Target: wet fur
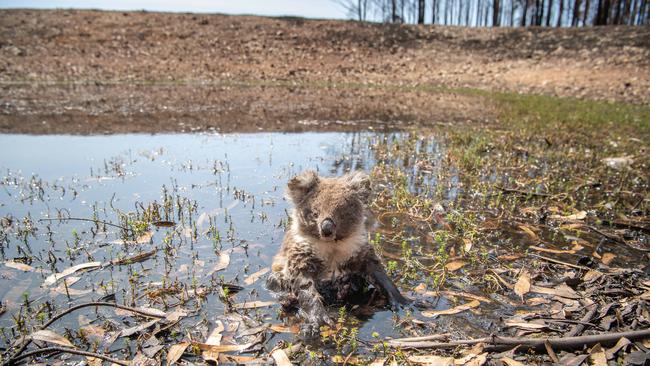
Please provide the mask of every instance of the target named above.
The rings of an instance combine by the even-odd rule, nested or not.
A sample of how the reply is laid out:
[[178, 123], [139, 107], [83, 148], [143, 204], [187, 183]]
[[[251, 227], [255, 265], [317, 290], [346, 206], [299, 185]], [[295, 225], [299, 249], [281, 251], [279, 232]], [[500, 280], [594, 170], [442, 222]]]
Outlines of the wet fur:
[[[337, 178], [321, 178], [314, 172], [308, 171], [290, 180], [288, 184], [288, 197], [294, 204], [291, 228], [286, 232], [280, 252], [274, 257], [271, 274], [267, 280], [267, 288], [280, 293], [280, 301], [286, 306], [297, 307], [307, 321], [306, 325], [316, 332], [320, 325], [331, 323], [325, 305], [337, 300], [344, 301], [350, 294], [358, 292], [370, 284], [386, 296], [393, 307], [407, 302], [386, 274], [384, 269], [372, 246], [368, 243], [365, 225], [366, 215], [365, 207], [370, 193], [368, 176], [363, 173], [353, 173]], [[330, 219], [336, 223], [335, 233], [330, 237], [324, 237], [320, 228], [324, 219]]]

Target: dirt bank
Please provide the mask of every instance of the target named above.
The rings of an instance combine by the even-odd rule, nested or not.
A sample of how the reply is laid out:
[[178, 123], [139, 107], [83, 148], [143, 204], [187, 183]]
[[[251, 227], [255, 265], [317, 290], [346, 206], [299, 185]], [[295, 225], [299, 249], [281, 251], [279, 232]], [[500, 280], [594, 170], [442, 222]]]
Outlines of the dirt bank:
[[238, 16], [133, 12], [0, 10], [0, 131], [48, 133], [59, 132], [87, 133], [100, 132], [161, 131], [213, 128], [224, 131], [291, 130], [307, 129], [310, 120], [398, 120], [430, 123], [489, 120], [494, 117], [491, 107], [480, 97], [461, 92], [458, 88], [534, 93], [643, 104], [650, 102], [650, 28], [614, 27], [579, 29], [470, 29], [450, 27], [365, 24], [355, 22]]

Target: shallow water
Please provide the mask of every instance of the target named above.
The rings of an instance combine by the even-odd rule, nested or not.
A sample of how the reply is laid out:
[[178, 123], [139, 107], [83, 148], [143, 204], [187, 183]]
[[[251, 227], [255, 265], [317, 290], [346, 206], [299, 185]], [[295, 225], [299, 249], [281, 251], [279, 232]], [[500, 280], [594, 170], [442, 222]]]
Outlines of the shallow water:
[[[240, 303], [249, 300], [269, 301], [274, 299], [263, 287], [263, 278], [251, 285], [244, 285], [243, 278], [269, 265], [281, 242], [289, 206], [283, 196], [285, 184], [290, 177], [306, 169], [314, 169], [326, 175], [335, 175], [350, 170], [371, 168], [375, 162], [367, 146], [375, 139], [389, 137], [359, 133], [264, 134], [232, 135], [200, 134], [82, 136], [48, 136], [0, 135], [2, 184], [0, 215], [13, 223], [6, 228], [3, 260], [27, 261], [37, 271], [25, 272], [4, 266], [0, 270], [0, 296], [9, 313], [14, 313], [27, 303], [38, 304], [52, 300], [62, 306], [98, 299], [114, 293], [118, 303], [145, 305], [147, 290], [159, 288], [162, 284], [179, 283], [191, 289], [219, 281], [243, 285], [245, 289], [234, 297], [233, 302]], [[71, 217], [96, 219], [118, 224], [120, 214], [141, 214], [153, 201], [163, 206], [166, 200], [171, 205], [160, 218], [177, 222], [176, 228], [155, 228], [151, 243], [124, 243], [122, 230], [107, 226], [105, 232], [92, 222], [72, 221], [37, 221], [43, 218]], [[158, 248], [156, 254], [141, 263], [107, 267], [72, 275], [80, 278], [70, 289], [89, 293], [73, 295], [52, 292], [53, 286], [42, 285], [46, 276], [80, 263], [98, 261], [104, 263]], [[369, 338], [372, 332], [379, 330], [383, 336], [396, 334], [389, 311], [378, 311], [360, 328], [360, 336]], [[224, 314], [224, 304], [214, 292], [201, 306], [199, 313], [212, 322]], [[225, 270], [210, 274], [223, 250], [232, 250], [230, 265]], [[256, 310], [265, 321], [277, 323], [278, 305]], [[0, 316], [0, 326], [7, 328], [7, 337], [15, 325], [11, 316]], [[77, 319], [73, 315], [61, 323], [74, 328]], [[441, 301], [438, 306], [445, 307], [447, 302]], [[220, 240], [213, 239], [218, 230]]]

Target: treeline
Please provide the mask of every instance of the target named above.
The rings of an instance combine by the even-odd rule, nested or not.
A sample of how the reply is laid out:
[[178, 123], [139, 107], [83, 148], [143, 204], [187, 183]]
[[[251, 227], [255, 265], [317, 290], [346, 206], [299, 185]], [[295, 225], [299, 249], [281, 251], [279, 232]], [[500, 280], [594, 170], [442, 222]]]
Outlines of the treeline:
[[647, 25], [650, 11], [650, 0], [334, 0], [346, 9], [351, 17], [361, 21], [376, 21], [398, 23], [431, 24], [469, 26], [479, 27], [520, 26], [572, 27], [610, 25]]

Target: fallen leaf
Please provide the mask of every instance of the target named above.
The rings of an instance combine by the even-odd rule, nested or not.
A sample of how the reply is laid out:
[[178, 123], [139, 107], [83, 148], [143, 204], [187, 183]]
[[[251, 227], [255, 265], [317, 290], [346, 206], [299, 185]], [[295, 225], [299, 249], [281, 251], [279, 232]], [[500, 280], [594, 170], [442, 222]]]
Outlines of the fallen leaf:
[[470, 360], [470, 361], [463, 364], [465, 366], [482, 366], [487, 361], [487, 357], [488, 353], [486, 352], [476, 356], [476, 357]]
[[531, 285], [530, 292], [537, 293], [552, 295], [561, 297], [569, 299], [581, 299], [584, 297], [578, 294], [571, 288], [565, 284], [561, 284], [553, 288], [549, 288], [535, 285]]
[[504, 321], [505, 326], [510, 327], [514, 327], [526, 329], [531, 330], [535, 330], [547, 328], [548, 327], [544, 324], [535, 323], [522, 321], [520, 320], [508, 320]]
[[467, 264], [467, 262], [462, 260], [457, 260], [449, 262], [445, 265], [445, 267], [448, 271], [453, 272], [461, 268]]
[[35, 332], [30, 335], [31, 339], [37, 341], [41, 341], [74, 348], [74, 346], [68, 339], [50, 330], [44, 329]]
[[531, 286], [530, 279], [530, 274], [526, 271], [522, 271], [514, 287], [514, 292], [518, 295], [519, 295], [523, 303], [525, 301], [524, 298], [525, 294], [527, 294], [530, 290]]
[[535, 241], [539, 241], [540, 240], [537, 234], [527, 225], [520, 225], [517, 227], [529, 236], [529, 237]]
[[23, 263], [12, 261], [7, 261], [6, 260], [5, 265], [6, 266], [13, 269], [21, 270], [27, 272], [31, 272], [35, 270], [33, 267]]
[[172, 323], [177, 321], [181, 318], [186, 316], [189, 314], [183, 309], [177, 309], [172, 312], [168, 314], [167, 314], [165, 318], [167, 322]]
[[351, 356], [350, 356], [335, 355], [331, 357], [332, 362], [338, 364], [353, 365], [357, 365], [361, 364], [361, 360], [359, 357]]
[[125, 329], [123, 329], [120, 333], [119, 337], [128, 337], [134, 334], [142, 332], [148, 329], [161, 320], [159, 319], [155, 319], [145, 323], [132, 327]]
[[269, 363], [263, 358], [257, 358], [252, 356], [248, 356], [234, 355], [220, 353], [218, 361], [222, 364], [248, 365], [254, 365], [256, 364], [265, 365]]
[[299, 329], [298, 325], [294, 325], [288, 326], [280, 324], [273, 324], [268, 328], [277, 333], [292, 333], [296, 334], [299, 333]]
[[505, 364], [508, 366], [526, 366], [526, 364], [520, 362], [508, 357], [502, 357], [500, 360]]
[[238, 345], [230, 345], [232, 344], [224, 345], [209, 345], [202, 343], [196, 342], [191, 343], [202, 351], [222, 352], [241, 351], [245, 350], [251, 347], [254, 343], [249, 343]]
[[473, 300], [465, 304], [460, 305], [453, 308], [442, 310], [425, 310], [420, 313], [426, 317], [436, 317], [440, 315], [450, 315], [455, 314], [474, 308], [478, 307], [481, 303], [477, 300]]
[[179, 343], [171, 346], [168, 351], [167, 354], [167, 365], [169, 366], [177, 362], [181, 357], [189, 345], [191, 343], [187, 342], [181, 342]]
[[292, 366], [292, 364], [289, 358], [285, 352], [281, 349], [275, 349], [271, 354], [272, 358], [274, 359], [277, 366]]
[[[205, 342], [206, 345], [217, 346], [221, 344], [222, 334], [223, 330], [225, 329], [223, 323], [219, 320], [217, 320], [215, 329], [212, 332], [208, 337]], [[202, 352], [202, 358], [206, 361], [210, 363], [218, 364], [219, 352], [212, 350], [206, 350]]]
[[271, 301], [253, 301], [251, 302], [246, 302], [232, 305], [233, 310], [234, 309], [250, 309], [264, 307], [271, 306], [275, 304], [275, 302]]
[[252, 274], [245, 279], [244, 282], [246, 285], [250, 285], [257, 281], [260, 277], [264, 275], [270, 271], [270, 268], [266, 267]]
[[136, 238], [135, 242], [138, 244], [146, 244], [150, 242], [154, 234], [155, 233], [151, 230], [148, 231], [142, 234]]
[[600, 344], [596, 344], [590, 351], [590, 355], [589, 357], [591, 361], [591, 365], [596, 366], [607, 366], [607, 360], [606, 355]]
[[205, 275], [210, 276], [214, 273], [225, 269], [229, 266], [230, 262], [230, 254], [231, 250], [222, 250], [219, 256], [219, 259], [215, 266]]
[[603, 273], [599, 271], [595, 270], [590, 270], [586, 272], [582, 279], [585, 282], [591, 282], [603, 276]]
[[80, 264], [70, 267], [59, 273], [52, 274], [45, 279], [44, 284], [48, 286], [53, 284], [60, 279], [65, 277], [80, 270], [84, 269], [100, 267], [102, 262], [89, 262]]
[[616, 170], [620, 170], [632, 164], [634, 160], [633, 160], [632, 156], [628, 155], [627, 156], [615, 157], [605, 158], [601, 160], [605, 165]]
[[52, 292], [69, 296], [79, 296], [87, 294], [94, 292], [89, 289], [85, 290], [81, 290], [75, 289], [70, 287], [80, 279], [80, 277], [76, 277], [72, 276], [73, 277], [68, 277], [63, 280], [58, 286], [52, 289]]
[[607, 252], [603, 254], [601, 259], [602, 263], [608, 266], [614, 260], [616, 256], [615, 254], [608, 252]]
[[[465, 292], [450, 291], [444, 290], [446, 291], [439, 291], [440, 294], [446, 296], [461, 297], [480, 301], [481, 302], [490, 303], [493, 301], [488, 298], [481, 296]], [[431, 291], [424, 293], [428, 295], [429, 293], [434, 294], [436, 293], [434, 292], [430, 292]]]
[[513, 254], [511, 255], [501, 255], [497, 257], [499, 260], [504, 261], [512, 261], [523, 257], [523, 255], [519, 254]]
[[606, 350], [605, 353], [607, 359], [610, 360], [614, 359], [616, 354], [620, 351], [625, 349], [629, 345], [632, 343], [628, 338], [623, 337], [618, 340], [618, 341], [615, 346], [612, 347]]
[[435, 366], [454, 366], [454, 357], [447, 357], [432, 355], [414, 355], [408, 357], [408, 361], [415, 364], [421, 364]]
[[549, 216], [551, 219], [565, 222], [566, 221], [575, 221], [584, 220], [587, 216], [587, 212], [585, 211], [578, 211], [580, 212], [574, 214], [565, 216], [557, 215], [553, 215]]
[[154, 249], [154, 250], [147, 252], [140, 253], [127, 258], [112, 260], [109, 264], [116, 265], [120, 265], [136, 263], [141, 262], [156, 254], [157, 250], [158, 249]]
[[155, 308], [145, 307], [136, 307], [137, 310], [143, 313], [143, 314], [133, 312], [129, 310], [116, 308], [115, 307], [114, 311], [117, 315], [124, 316], [142, 315], [151, 317], [156, 318], [164, 318], [168, 316], [166, 312]]
[[471, 251], [473, 244], [470, 239], [466, 238], [463, 238], [464, 248], [465, 253], [467, 253]]
[[99, 326], [93, 325], [87, 325], [80, 328], [79, 328], [83, 333], [85, 337], [89, 337], [98, 339], [99, 340], [103, 339], [106, 333], [105, 329]]

